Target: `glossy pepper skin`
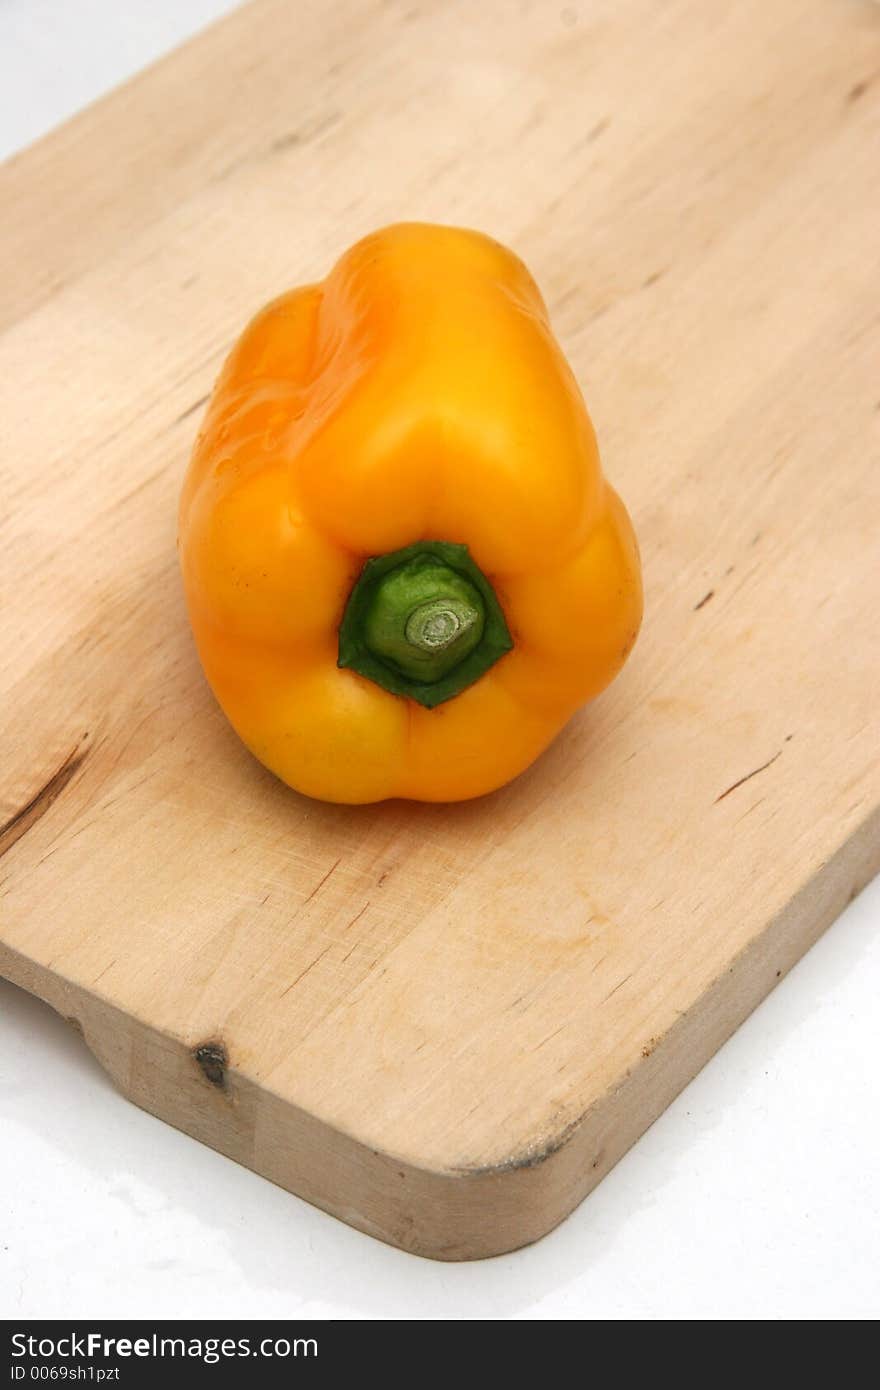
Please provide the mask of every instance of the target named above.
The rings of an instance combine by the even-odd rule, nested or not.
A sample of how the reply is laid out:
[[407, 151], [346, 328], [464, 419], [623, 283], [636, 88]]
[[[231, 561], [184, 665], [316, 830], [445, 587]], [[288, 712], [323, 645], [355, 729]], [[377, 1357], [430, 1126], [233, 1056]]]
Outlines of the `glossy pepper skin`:
[[[613, 680], [636, 639], [643, 608], [635, 535], [622, 503], [602, 475], [594, 434], [581, 393], [549, 327], [546, 308], [531, 276], [515, 254], [480, 233], [424, 224], [400, 224], [367, 236], [344, 255], [323, 283], [296, 290], [270, 303], [248, 326], [227, 360], [215, 388], [182, 491], [179, 545], [190, 619], [205, 673], [227, 717], [251, 752], [289, 785], [315, 798], [357, 804], [395, 797], [441, 802], [469, 798], [497, 789], [530, 765], [578, 707]], [[433, 641], [456, 679], [485, 625], [494, 593], [496, 647], [477, 661], [487, 666], [463, 688], [430, 708]], [[343, 620], [353, 622], [371, 670], [403, 683], [428, 669], [415, 699], [339, 662]], [[393, 577], [365, 617], [355, 614], [368, 559], [389, 556]], [[443, 557], [476, 567], [473, 584], [460, 572], [443, 588]], [[420, 555], [420, 542], [442, 543], [441, 558]], [[415, 554], [417, 573], [402, 569]]]

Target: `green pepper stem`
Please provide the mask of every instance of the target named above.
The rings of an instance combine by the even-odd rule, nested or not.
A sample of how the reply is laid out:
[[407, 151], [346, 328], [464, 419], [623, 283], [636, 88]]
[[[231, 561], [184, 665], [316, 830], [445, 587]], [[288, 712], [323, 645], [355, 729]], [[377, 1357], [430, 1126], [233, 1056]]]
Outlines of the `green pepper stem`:
[[502, 612], [492, 587], [461, 544], [438, 541], [424, 541], [367, 561], [348, 599], [339, 634], [339, 666], [352, 668], [394, 694], [407, 696], [432, 709], [468, 687], [513, 645]]
[[480, 621], [481, 615], [475, 606], [450, 597], [435, 599], [414, 609], [406, 620], [404, 631], [407, 642], [428, 653], [440, 652], [444, 650], [476, 623]]
[[449, 673], [479, 643], [484, 621], [484, 602], [469, 580], [432, 556], [417, 556], [381, 577], [375, 585], [364, 623], [364, 640], [369, 651], [403, 675], [428, 684]]

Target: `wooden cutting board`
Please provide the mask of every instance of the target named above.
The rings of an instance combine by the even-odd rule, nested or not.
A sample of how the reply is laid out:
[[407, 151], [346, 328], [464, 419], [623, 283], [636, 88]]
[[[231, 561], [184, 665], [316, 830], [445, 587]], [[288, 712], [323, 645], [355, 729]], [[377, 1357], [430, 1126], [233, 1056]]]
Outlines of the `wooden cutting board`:
[[[876, 870], [880, 861], [880, 279], [880, 6], [858, 0], [468, 4], [258, 0], [9, 163], [0, 174], [4, 274], [0, 286], [2, 706], [0, 971], [69, 1017], [127, 1097], [359, 1228], [418, 1253], [454, 1260], [499, 1253], [542, 1235], [578, 1203]], [[217, 366], [246, 319], [265, 298], [317, 276], [362, 232], [401, 216], [473, 224], [514, 245], [537, 274], [596, 421], [607, 472], [630, 506], [642, 543], [648, 599], [644, 632], [626, 672], [516, 784], [473, 805], [340, 808], [303, 800], [273, 779], [239, 745], [206, 690], [186, 624], [175, 555], [175, 498]]]

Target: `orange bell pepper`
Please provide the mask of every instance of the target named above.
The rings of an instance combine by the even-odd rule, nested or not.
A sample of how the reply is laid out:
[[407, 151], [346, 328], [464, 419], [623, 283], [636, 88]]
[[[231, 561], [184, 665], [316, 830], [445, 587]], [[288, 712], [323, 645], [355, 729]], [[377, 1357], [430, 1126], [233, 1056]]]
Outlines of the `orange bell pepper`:
[[474, 231], [405, 223], [371, 234], [344, 254], [324, 283], [292, 291], [267, 306], [246, 329], [221, 371], [184, 485], [180, 511], [180, 554], [192, 628], [207, 678], [234, 728], [256, 756], [293, 788], [323, 800], [356, 803], [395, 797], [442, 801], [474, 797], [503, 785], [531, 763], [578, 707], [605, 687], [623, 664], [640, 628], [642, 597], [637, 545], [624, 507], [601, 473], [595, 437], [580, 391], [549, 327], [541, 295], [522, 262], [506, 248]]

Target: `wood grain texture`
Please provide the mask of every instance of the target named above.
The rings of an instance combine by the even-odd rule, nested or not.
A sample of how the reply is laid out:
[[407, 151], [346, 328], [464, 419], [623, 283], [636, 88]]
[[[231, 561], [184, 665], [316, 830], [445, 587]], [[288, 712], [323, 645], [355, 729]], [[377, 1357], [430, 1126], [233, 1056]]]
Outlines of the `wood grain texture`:
[[[0, 311], [2, 674], [0, 802], [0, 971], [71, 1017], [126, 1096], [362, 1229], [419, 1253], [453, 1260], [497, 1253], [541, 1236], [578, 1203], [880, 865], [880, 467], [880, 199], [880, 8], [863, 0], [540, 3], [258, 3], [247, 6], [0, 170], [4, 267]], [[536, 274], [594, 415], [608, 475], [629, 503], [642, 543], [648, 597], [645, 629], [626, 672], [514, 786], [474, 804], [337, 808], [297, 798], [249, 758], [219, 714], [200, 674], [185, 620], [175, 553], [175, 501], [203, 402], [228, 345], [257, 305], [293, 284], [322, 276], [341, 249], [370, 228], [401, 216], [473, 224], [514, 245]]]

